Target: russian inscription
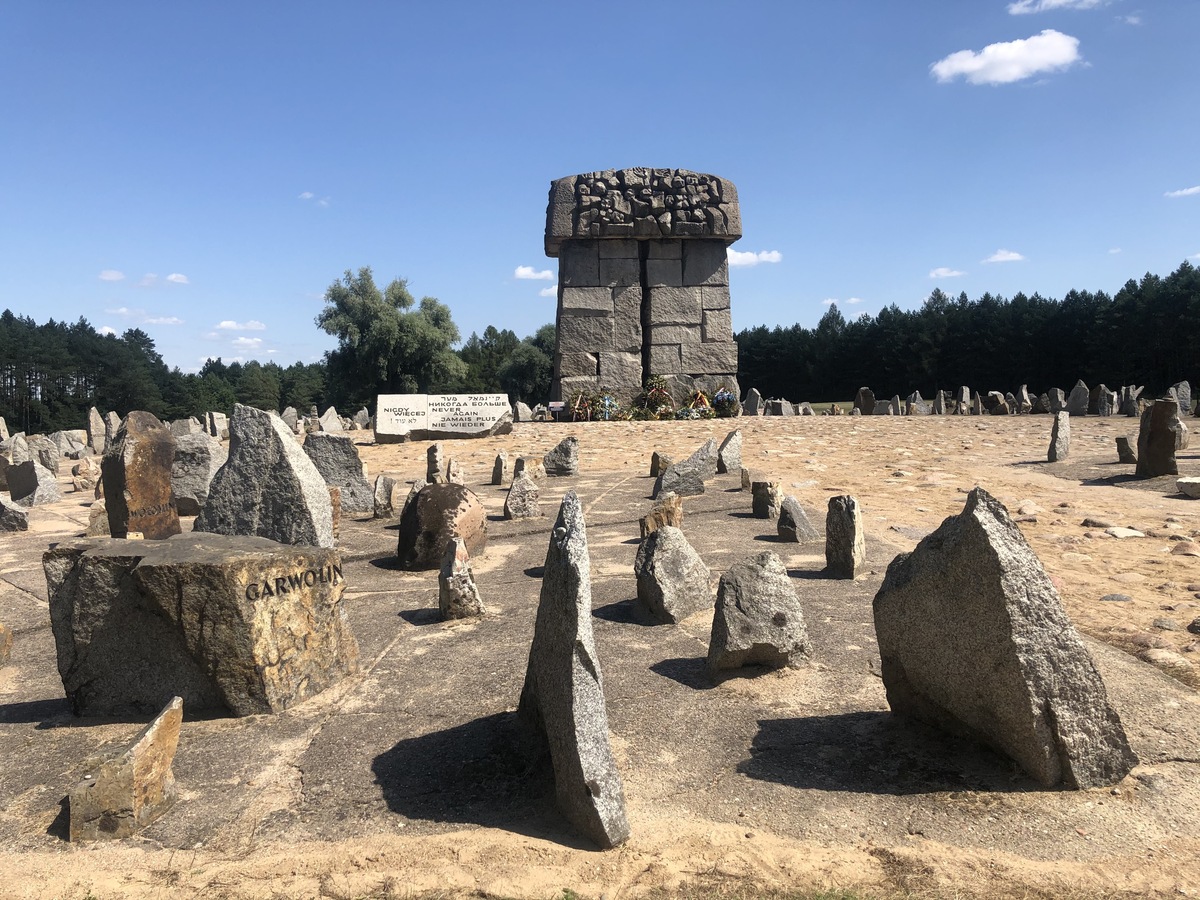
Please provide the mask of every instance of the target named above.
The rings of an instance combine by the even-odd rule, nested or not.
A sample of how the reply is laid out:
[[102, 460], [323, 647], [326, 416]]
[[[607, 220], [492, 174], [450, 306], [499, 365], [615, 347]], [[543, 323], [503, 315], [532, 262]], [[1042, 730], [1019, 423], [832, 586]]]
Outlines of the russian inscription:
[[413, 440], [487, 436], [511, 430], [512, 416], [507, 394], [464, 394], [444, 395], [404, 394], [400, 395], [379, 395], [376, 410], [376, 440], [383, 443]]

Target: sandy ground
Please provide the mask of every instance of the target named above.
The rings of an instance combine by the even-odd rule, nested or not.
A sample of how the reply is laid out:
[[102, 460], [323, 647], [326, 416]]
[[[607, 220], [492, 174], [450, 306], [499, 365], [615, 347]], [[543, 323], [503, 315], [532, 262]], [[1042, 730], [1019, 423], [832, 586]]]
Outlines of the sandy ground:
[[[1108, 650], [1096, 656], [1144, 764], [1115, 788], [1068, 794], [1003, 792], [986, 776], [956, 792], [928, 773], [861, 774], [828, 784], [800, 779], [763, 724], [783, 710], [800, 722], [824, 709], [849, 710], [866, 746], [887, 729], [866, 716], [886, 717], [881, 684], [862, 666], [730, 681], [704, 696], [678, 674], [661, 683], [616, 672], [617, 646], [655, 660], [666, 651], [642, 643], [634, 625], [597, 621], [613, 735], [635, 834], [628, 844], [603, 854], [580, 844], [560, 827], [525, 828], [525, 819], [439, 817], [391, 798], [384, 808], [376, 787], [317, 773], [355, 765], [356, 731], [315, 754], [311, 737], [339, 716], [369, 718], [363, 692], [386, 692], [396, 642], [460, 641], [487, 659], [479, 630], [421, 630], [412, 615], [395, 635], [359, 633], [366, 671], [358, 683], [328, 691], [295, 715], [185, 724], [184, 740], [218, 742], [224, 730], [243, 739], [248, 760], [265, 744], [260, 768], [250, 775], [204, 782], [199, 761], [176, 764], [186, 800], [143, 836], [116, 844], [69, 845], [56, 832], [57, 801], [75, 779], [79, 746], [120, 742], [137, 729], [131, 724], [91, 723], [80, 729], [49, 700], [55, 675], [37, 592], [37, 547], [80, 533], [90, 498], [74, 495], [31, 515], [32, 535], [0, 543], [0, 615], [18, 624], [14, 665], [0, 672], [1, 802], [0, 897], [393, 896], [438, 889], [503, 896], [627, 896], [725, 877], [780, 888], [857, 886], [877, 890], [913, 889], [927, 896], [1021, 896], [1026, 889], [1126, 896], [1193, 896], [1200, 892], [1200, 822], [1196, 743], [1195, 638], [1185, 627], [1200, 614], [1200, 558], [1171, 552], [1200, 531], [1200, 506], [1175, 493], [1171, 478], [1133, 484], [1115, 460], [1114, 437], [1136, 434], [1136, 420], [1122, 418], [1074, 420], [1070, 460], [1047, 465], [1050, 416], [990, 418], [799, 418], [701, 422], [519, 425], [510, 436], [446, 443], [471, 484], [486, 484], [496, 451], [537, 456], [576, 433], [598, 523], [593, 541], [615, 551], [641, 510], [605, 510], [606, 495], [643, 477], [654, 449], [681, 458], [736, 425], [744, 431], [746, 466], [775, 474], [811, 510], [823, 510], [829, 495], [851, 492], [863, 506], [871, 565], [845, 627], [863, 634], [847, 651], [869, 647], [869, 599], [890, 559], [963, 507], [966, 492], [980, 484], [1007, 505], [1055, 582], [1078, 630], [1123, 651], [1169, 648], [1184, 660], [1168, 680], [1126, 654]], [[718, 733], [707, 769], [689, 760], [686, 729], [651, 747], [641, 746], [659, 693], [687, 716], [709, 704], [712, 717], [686, 719]], [[426, 443], [359, 447], [371, 477], [385, 471], [409, 480], [424, 473]], [[508, 535], [500, 534], [479, 571], [516, 570], [544, 553], [545, 535]], [[394, 605], [429, 583], [412, 575], [386, 590], [372, 587], [368, 576], [356, 602], [358, 628], [375, 602]], [[844, 754], [817, 774], [863, 765], [852, 736], [804, 745], [818, 754]], [[673, 634], [676, 662], [704, 650], [706, 622], [688, 621]], [[812, 606], [810, 629], [817, 638], [850, 596], [830, 595]], [[597, 593], [615, 601], [631, 575], [601, 556], [595, 571], [612, 586]], [[537, 590], [514, 582], [513, 625], [518, 635], [531, 613]], [[742, 732], [719, 730], [735, 710], [760, 726], [747, 761]], [[713, 497], [706, 559], [724, 560], [718, 499]], [[361, 522], [363, 560], [378, 553], [378, 526]], [[1085, 519], [1137, 529], [1144, 537], [1115, 538]], [[788, 559], [794, 569], [819, 566], [819, 546]], [[1200, 456], [1182, 451], [1181, 474], [1200, 474]], [[494, 489], [483, 498], [497, 512], [504, 495]], [[501, 693], [513, 691], [511, 672], [497, 677]], [[827, 656], [846, 635], [829, 630]], [[20, 650], [37, 644], [37, 691], [31, 656]], [[39, 767], [39, 775], [21, 780], [22, 767]], [[912, 791], [889, 787], [914, 778]]]

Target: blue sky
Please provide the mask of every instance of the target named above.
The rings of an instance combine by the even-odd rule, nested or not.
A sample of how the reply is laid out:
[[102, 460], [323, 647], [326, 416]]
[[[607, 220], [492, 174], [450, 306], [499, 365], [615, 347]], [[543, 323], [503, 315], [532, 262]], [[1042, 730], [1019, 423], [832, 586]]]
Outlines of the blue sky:
[[1071, 288], [1110, 291], [1148, 271], [1166, 275], [1188, 257], [1200, 259], [1199, 3], [1120, 0], [857, 0], [853, 2], [497, 2], [53, 3], [12, 0], [0, 6], [0, 255], [0, 307], [31, 316], [147, 330], [170, 365], [193, 371], [206, 356], [291, 362], [317, 360], [334, 342], [313, 325], [325, 288], [345, 270], [370, 265], [380, 283], [403, 276], [416, 296], [432, 295], [449, 305], [464, 337], [491, 324], [527, 335], [554, 318], [556, 261], [543, 256], [546, 193], [553, 178], [610, 167], [679, 167], [721, 175], [739, 188], [744, 229], [731, 279], [734, 327], [816, 322], [834, 299], [845, 314], [918, 306], [931, 291], [1061, 296]]

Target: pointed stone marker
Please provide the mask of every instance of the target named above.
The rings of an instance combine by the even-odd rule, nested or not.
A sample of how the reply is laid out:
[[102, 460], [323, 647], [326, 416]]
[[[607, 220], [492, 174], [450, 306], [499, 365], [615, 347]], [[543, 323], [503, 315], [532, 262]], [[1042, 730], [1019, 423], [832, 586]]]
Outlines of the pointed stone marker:
[[542, 516], [539, 500], [540, 493], [536, 483], [525, 472], [521, 472], [513, 480], [505, 499], [503, 510], [504, 518], [509, 520], [513, 519], [530, 518]]
[[439, 609], [443, 620], [479, 617], [484, 615], [484, 608], [470, 566], [470, 558], [464, 541], [457, 536], [448, 541], [439, 576]]
[[1051, 439], [1047, 454], [1048, 462], [1057, 462], [1065, 459], [1069, 456], [1071, 430], [1070, 415], [1067, 411], [1058, 411], [1054, 416]]
[[502, 485], [509, 481], [511, 477], [511, 468], [507, 452], [502, 450], [497, 455], [494, 462], [491, 479], [491, 485]]
[[707, 659], [707, 667], [711, 674], [750, 665], [762, 665], [772, 668], [797, 668], [810, 658], [812, 650], [799, 601], [782, 560], [773, 552], [765, 551], [752, 558], [735, 564], [720, 578]]
[[548, 476], [570, 476], [577, 475], [579, 470], [579, 443], [577, 437], [569, 436], [563, 440], [543, 457], [543, 465]]
[[611, 751], [602, 677], [593, 639], [589, 556], [582, 506], [574, 491], [566, 493], [552, 532], [546, 559], [538, 611], [518, 717], [546, 738], [553, 766], [558, 808], [576, 829], [605, 850], [620, 844], [630, 837], [622, 785]]
[[1116, 712], [1110, 707], [1102, 679], [1065, 612], [1049, 576], [1002, 504], [978, 487], [970, 493], [963, 513], [949, 518], [910, 553], [899, 555], [890, 565], [873, 605], [885, 689], [893, 712], [985, 742], [1012, 759], [1042, 785], [1084, 788], [1117, 783], [1137, 764]]
[[717, 474], [739, 473], [742, 467], [742, 454], [743, 437], [740, 429], [735, 429], [728, 434], [719, 446], [717, 456]]
[[679, 528], [663, 525], [652, 532], [641, 542], [634, 566], [638, 601], [657, 623], [674, 624], [694, 612], [713, 608], [713, 598], [710, 580], [710, 571]]
[[865, 542], [860, 510], [855, 498], [848, 495], [830, 497], [826, 521], [826, 574], [833, 578], [854, 579], [865, 564]]

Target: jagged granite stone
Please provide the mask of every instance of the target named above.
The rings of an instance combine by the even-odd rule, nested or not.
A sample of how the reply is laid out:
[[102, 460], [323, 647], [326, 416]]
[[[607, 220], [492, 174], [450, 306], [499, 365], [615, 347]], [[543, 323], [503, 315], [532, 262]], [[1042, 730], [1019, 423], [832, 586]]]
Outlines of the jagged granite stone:
[[1086, 416], [1090, 399], [1090, 391], [1087, 385], [1081, 380], [1077, 380], [1066, 400], [1066, 411], [1073, 416]]
[[783, 499], [777, 521], [777, 534], [784, 541], [801, 543], [820, 540], [820, 535], [810, 521], [802, 506], [796, 498], [789, 495]]
[[773, 520], [778, 518], [783, 499], [782, 488], [782, 483], [778, 478], [770, 477], [761, 480], [756, 479], [751, 482], [752, 510], [754, 517]]
[[679, 528], [662, 524], [645, 537], [640, 544], [634, 567], [638, 601], [657, 623], [674, 624], [692, 613], [713, 607], [710, 571]]
[[0, 533], [24, 531], [28, 531], [28, 513], [21, 507], [14, 502], [7, 504], [0, 498]]
[[374, 491], [363, 475], [363, 463], [350, 435], [330, 433], [323, 431], [307, 435], [303, 444], [303, 451], [313, 463], [327, 485], [338, 486], [341, 490], [341, 507], [344, 512], [357, 513], [374, 511]]
[[1175, 455], [1179, 430], [1184, 427], [1180, 420], [1178, 403], [1173, 399], [1157, 399], [1142, 412], [1137, 447], [1137, 464], [1135, 472], [1137, 477], [1145, 478], [1178, 474], [1178, 466]]
[[1185, 416], [1190, 414], [1192, 409], [1192, 393], [1190, 385], [1188, 381], [1185, 380], [1175, 384], [1169, 389], [1173, 394], [1178, 404], [1180, 415]]
[[389, 519], [395, 517], [395, 507], [394, 494], [398, 483], [393, 477], [381, 473], [376, 479], [373, 490], [373, 517], [379, 519]]
[[328, 488], [314, 464], [302, 450], [281, 419], [252, 407], [236, 404], [229, 425], [230, 442], [228, 459], [211, 482], [208, 499], [194, 523], [193, 530], [238, 535], [256, 535], [283, 543], [330, 548], [334, 546], [333, 511]]
[[58, 476], [62, 454], [57, 445], [48, 436], [37, 434], [24, 436], [30, 457], [36, 460], [53, 474]]
[[621, 780], [611, 752], [601, 670], [593, 639], [590, 567], [582, 505], [574, 491], [568, 491], [563, 500], [549, 541], [537, 617], [517, 716], [546, 739], [553, 766], [558, 807], [576, 829], [604, 849], [623, 843], [630, 835]]
[[672, 457], [660, 451], [654, 451], [652, 454], [649, 475], [656, 478], [667, 470], [674, 462]]
[[446, 462], [443, 444], [439, 441], [432, 444], [426, 449], [427, 459], [425, 480], [431, 484], [446, 483]]
[[122, 421], [101, 462], [102, 477], [105, 487], [110, 534], [117, 538], [125, 538], [132, 532], [148, 540], [159, 540], [181, 532], [178, 513], [172, 489], [172, 470], [176, 449], [176, 440], [170, 429], [150, 412], [136, 410], [130, 412]]
[[517, 401], [513, 406], [512, 414], [514, 422], [529, 422], [534, 420], [534, 414], [530, 407], [522, 401]]
[[742, 414], [746, 416], [763, 416], [765, 409], [765, 402], [760, 392], [756, 388], [751, 388], [748, 392], [746, 397], [742, 402]]
[[400, 516], [397, 555], [401, 569], [415, 571], [440, 568], [447, 543], [454, 537], [462, 537], [471, 556], [478, 555], [487, 545], [487, 521], [484, 506], [475, 494], [462, 485], [445, 483], [427, 484], [409, 498]]
[[539, 501], [540, 493], [536, 483], [527, 473], [523, 472], [514, 478], [507, 493], [503, 509], [504, 519], [515, 519], [539, 517], [543, 515]]
[[106, 448], [105, 433], [105, 422], [96, 407], [92, 406], [88, 412], [86, 430], [88, 444], [96, 454], [102, 454]]
[[563, 440], [543, 457], [543, 465], [548, 476], [570, 476], [577, 475], [579, 470], [579, 442], [575, 436], [569, 436]]
[[330, 406], [319, 418], [319, 427], [321, 431], [337, 433], [345, 431], [345, 429], [341, 419], [334, 407]]
[[294, 432], [299, 421], [300, 417], [295, 407], [289, 406], [281, 412], [280, 417], [289, 430]]
[[197, 516], [207, 501], [210, 485], [217, 472], [228, 458], [228, 449], [213, 437], [202, 431], [176, 437], [175, 453], [171, 471], [171, 484], [178, 513], [185, 516]]
[[682, 502], [682, 497], [672, 492], [665, 492], [658, 497], [651, 512], [640, 520], [641, 539], [643, 540], [656, 529], [665, 525], [669, 525], [678, 528], [682, 526], [684, 516]]
[[830, 578], [854, 579], [865, 564], [865, 540], [859, 505], [854, 497], [847, 495], [830, 497], [826, 521], [826, 573]]
[[892, 712], [981, 740], [1016, 761], [1026, 773], [1043, 785], [1082, 788], [1112, 784], [1121, 780], [1137, 762], [1115, 711], [1109, 706], [1103, 680], [1065, 613], [1053, 583], [1003, 506], [980, 487], [973, 489], [961, 514], [949, 517], [911, 553], [899, 555], [890, 565], [873, 605], [884, 682]]
[[871, 415], [875, 413], [877, 403], [876, 398], [873, 392], [870, 388], [864, 386], [859, 388], [853, 404], [853, 408], [858, 409], [861, 415]]
[[447, 544], [439, 575], [439, 609], [443, 620], [479, 617], [484, 615], [484, 608], [470, 566], [470, 557], [463, 539], [455, 536]]
[[740, 428], [729, 432], [718, 448], [717, 455], [717, 474], [739, 473], [742, 467], [742, 452], [743, 438]]
[[491, 485], [502, 485], [509, 481], [511, 477], [511, 468], [507, 452], [502, 450], [497, 455], [494, 462], [491, 479]]
[[531, 479], [539, 480], [547, 476], [542, 460], [537, 458], [529, 457], [518, 457], [515, 462], [513, 468], [513, 477], [523, 474], [527, 474]]
[[61, 458], [72, 459], [76, 460], [91, 453], [86, 441], [86, 430], [80, 429], [78, 430], [62, 430], [51, 433], [48, 437], [55, 445]]
[[287, 546], [262, 538], [191, 532], [160, 541], [131, 541], [109, 538], [90, 538], [61, 543], [43, 555], [59, 673], [75, 714], [112, 716], [153, 714], [174, 696], [182, 697], [190, 710], [247, 715], [280, 711], [311, 697], [358, 669], [358, 650], [342, 604], [344, 581], [337, 552], [311, 547]]
[[761, 665], [773, 668], [798, 667], [810, 658], [812, 649], [799, 600], [790, 582], [785, 565], [776, 554], [766, 551], [736, 564], [720, 577], [706, 666], [712, 674], [749, 665]]
[[84, 764], [88, 772], [71, 790], [69, 796], [69, 838], [73, 842], [123, 838], [134, 834], [157, 819], [174, 804], [177, 794], [172, 764], [178, 744], [182, 720], [183, 700], [175, 696], [152, 722], [137, 735], [129, 746], [105, 757], [88, 759]]
[[1055, 462], [1063, 460], [1069, 457], [1071, 429], [1070, 414], [1065, 411], [1055, 412], [1052, 427], [1051, 441], [1047, 453], [1048, 462]]
[[230, 436], [230, 421], [228, 416], [224, 412], [209, 411], [206, 416], [206, 432], [218, 440], [227, 440]]
[[34, 458], [21, 463], [11, 465], [7, 471], [7, 475], [10, 497], [13, 503], [27, 508], [53, 502], [62, 499], [62, 494], [54, 475]]
[[1119, 462], [1125, 464], [1136, 464], [1138, 459], [1134, 446], [1128, 436], [1119, 436], [1115, 439]]
[[1048, 392], [1049, 408], [1050, 414], [1056, 414], [1067, 409], [1067, 401], [1064, 391], [1060, 388], [1053, 388]]

